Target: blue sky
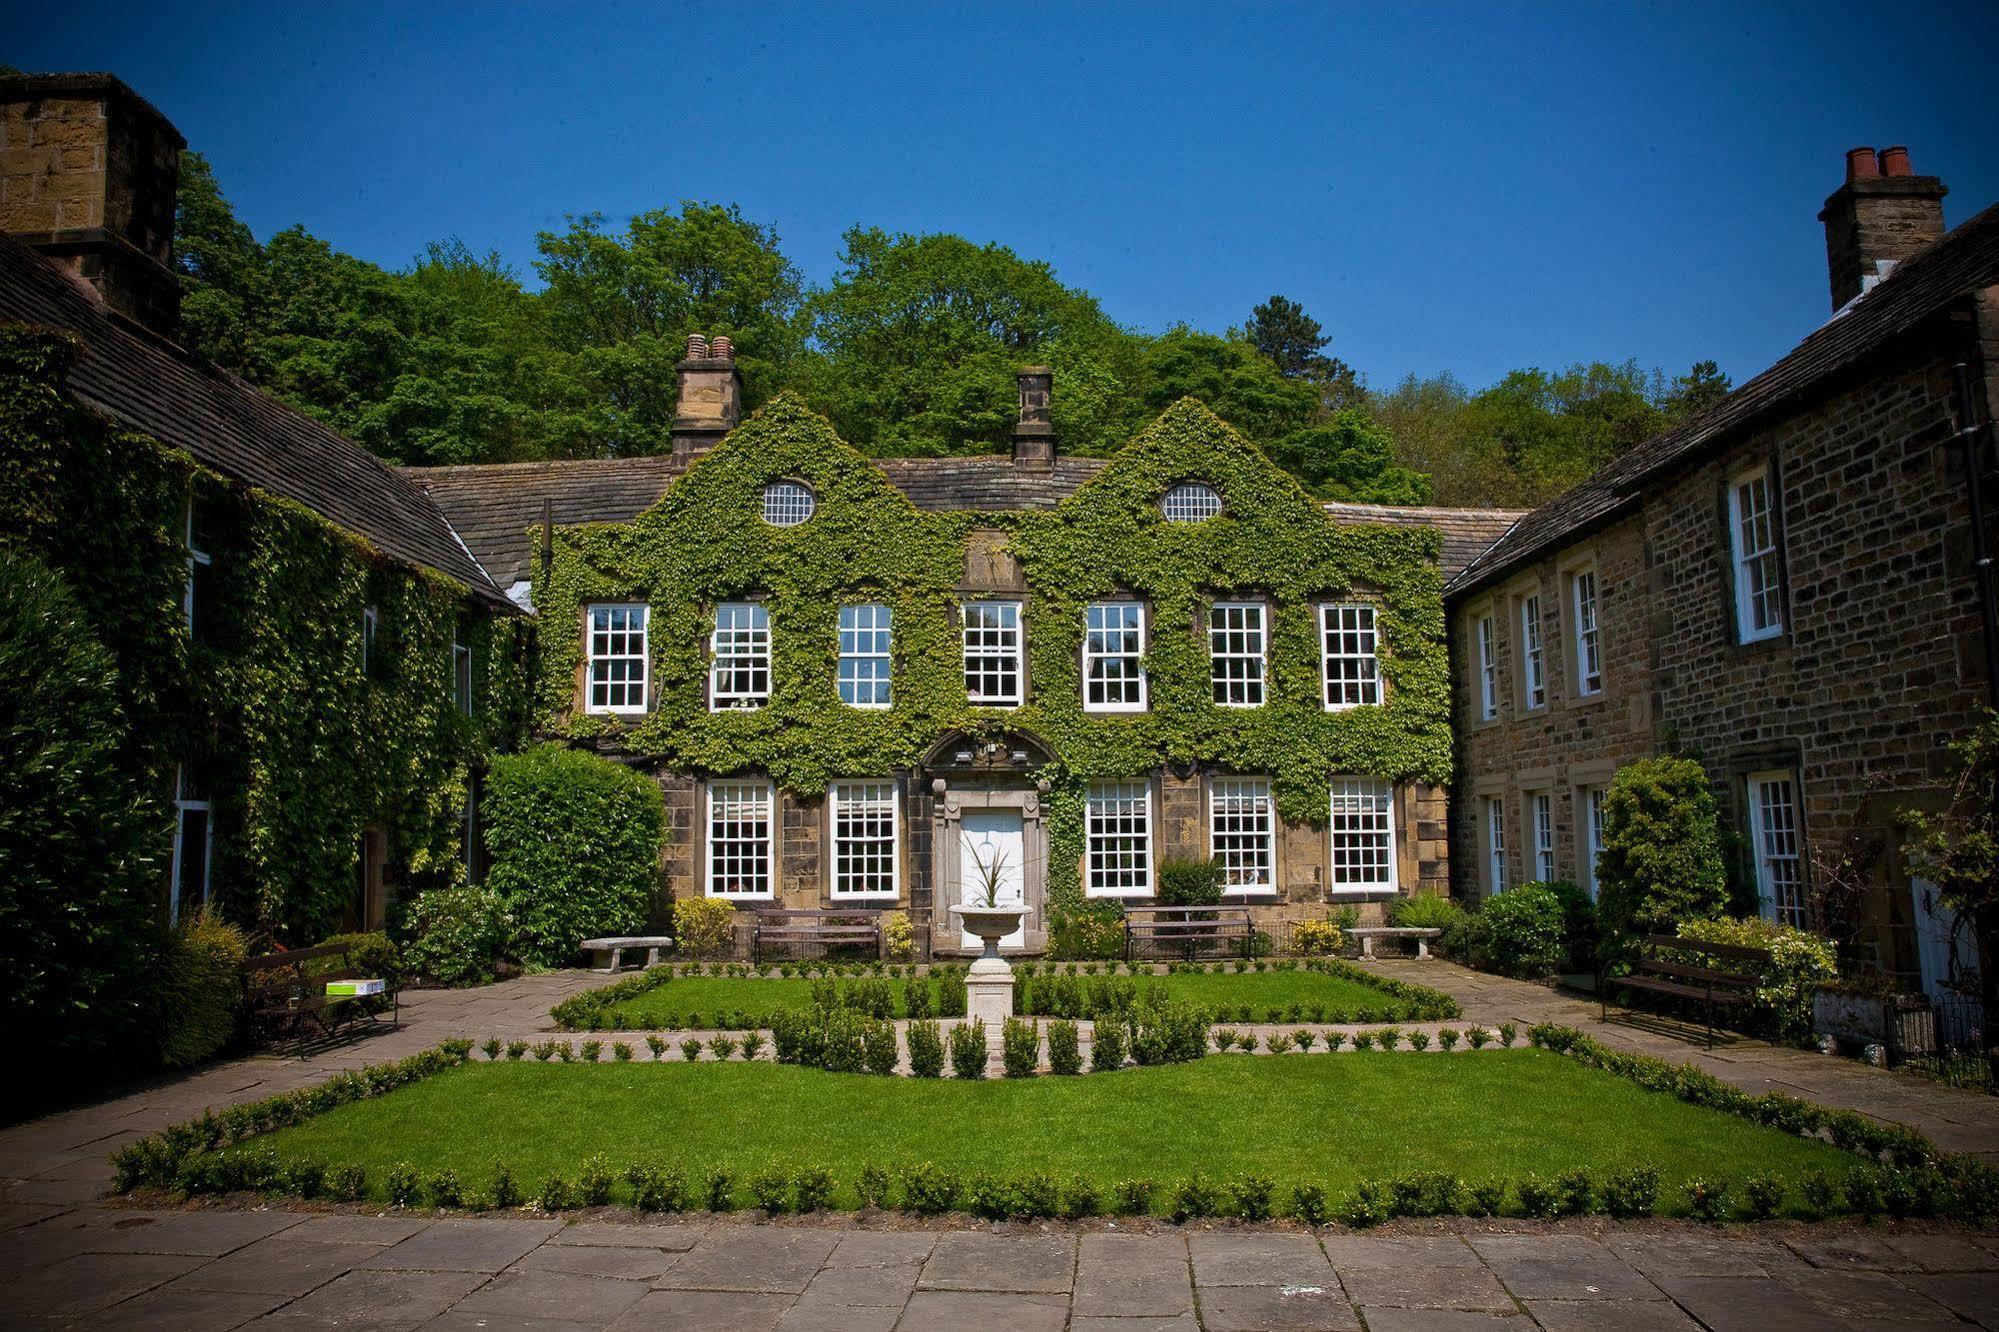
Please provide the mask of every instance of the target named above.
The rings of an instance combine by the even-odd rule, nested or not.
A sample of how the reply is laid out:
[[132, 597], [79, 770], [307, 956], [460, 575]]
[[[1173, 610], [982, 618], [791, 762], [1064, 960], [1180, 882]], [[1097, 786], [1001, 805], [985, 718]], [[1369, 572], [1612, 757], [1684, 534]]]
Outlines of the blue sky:
[[1631, 357], [1673, 370], [1712, 356], [1741, 381], [1782, 353], [1829, 312], [1818, 211], [1852, 145], [1908, 143], [1917, 170], [1944, 177], [1952, 225], [1999, 197], [1989, 72], [1999, 65], [1999, 5], [1719, 5], [797, 5], [758, 3], [567, 7], [558, 19], [528, 5], [24, 6], [8, 2], [0, 60], [27, 69], [110, 69], [173, 117], [260, 237], [295, 221], [357, 255], [400, 266], [429, 240], [455, 234], [531, 273], [535, 233], [583, 210], [619, 217], [686, 198], [732, 202], [777, 230], [810, 280], [829, 278], [847, 225], [957, 232], [1044, 259], [1128, 325], [1225, 328], [1274, 291], [1302, 301], [1374, 384], [1448, 368], [1476, 387], [1517, 366]]

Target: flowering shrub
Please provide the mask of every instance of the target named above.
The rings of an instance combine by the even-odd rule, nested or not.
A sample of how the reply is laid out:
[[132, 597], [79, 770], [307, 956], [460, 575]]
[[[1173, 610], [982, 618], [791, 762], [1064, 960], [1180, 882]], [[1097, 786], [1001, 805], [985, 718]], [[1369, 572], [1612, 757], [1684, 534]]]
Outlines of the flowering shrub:
[[887, 960], [894, 962], [907, 962], [914, 954], [914, 932], [908, 913], [904, 911], [892, 911], [884, 917], [882, 927], [883, 945]]
[[435, 888], [417, 895], [404, 924], [408, 937], [403, 946], [403, 960], [409, 971], [447, 985], [478, 983], [491, 977], [493, 967], [506, 952], [512, 933], [511, 916], [499, 895], [484, 887]]
[[1756, 1011], [1784, 1037], [1802, 1037], [1811, 1031], [1813, 992], [1820, 983], [1836, 979], [1838, 974], [1835, 945], [1830, 940], [1804, 930], [1760, 918], [1686, 920], [1679, 925], [1678, 935], [1703, 942], [1735, 945], [1769, 950], [1772, 959], [1758, 985]]
[[728, 902], [717, 898], [696, 897], [676, 900], [673, 910], [677, 947], [682, 955], [701, 957], [715, 956], [724, 952], [733, 944], [736, 909]]
[[1301, 954], [1320, 955], [1339, 952], [1343, 944], [1342, 934], [1337, 924], [1328, 918], [1302, 920], [1292, 925], [1291, 938], [1294, 949]]

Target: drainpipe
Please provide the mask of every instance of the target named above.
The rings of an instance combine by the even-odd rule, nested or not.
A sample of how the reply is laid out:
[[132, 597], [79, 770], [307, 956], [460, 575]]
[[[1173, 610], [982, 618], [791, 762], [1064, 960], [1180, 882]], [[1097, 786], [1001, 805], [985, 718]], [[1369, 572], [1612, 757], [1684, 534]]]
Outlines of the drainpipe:
[[1999, 711], [1999, 597], [1995, 597], [1995, 573], [1985, 517], [1978, 440], [1981, 430], [1977, 418], [1968, 362], [1960, 358], [1954, 369], [1960, 424], [1957, 434], [1965, 475], [1974, 556], [1973, 567], [1979, 594], [1989, 703]]

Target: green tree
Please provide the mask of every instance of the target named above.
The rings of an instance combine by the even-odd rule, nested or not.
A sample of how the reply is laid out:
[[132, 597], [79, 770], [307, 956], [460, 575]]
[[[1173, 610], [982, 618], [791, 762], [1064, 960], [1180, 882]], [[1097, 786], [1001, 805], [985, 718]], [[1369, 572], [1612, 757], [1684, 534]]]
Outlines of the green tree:
[[1395, 464], [1393, 436], [1361, 408], [1345, 408], [1325, 422], [1285, 434], [1266, 448], [1273, 460], [1300, 479], [1315, 494], [1328, 499], [1391, 504], [1420, 504], [1429, 502], [1432, 492], [1429, 477]]
[[1286, 377], [1312, 382], [1319, 391], [1322, 413], [1330, 414], [1365, 403], [1365, 392], [1355, 372], [1344, 361], [1323, 352], [1331, 341], [1318, 321], [1310, 317], [1301, 305], [1281, 295], [1273, 295], [1269, 300], [1254, 307], [1242, 335]]
[[1659, 403], [1669, 421], [1673, 424], [1704, 411], [1724, 399], [1732, 390], [1732, 381], [1712, 359], [1695, 362], [1687, 374], [1675, 377]]
[[1617, 771], [1603, 801], [1603, 842], [1598, 861], [1599, 915], [1606, 936], [1675, 932], [1679, 921], [1717, 917], [1727, 908], [1728, 892], [1716, 802], [1707, 774], [1697, 761], [1662, 755], [1629, 763]]
[[1141, 354], [1143, 401], [1148, 413], [1153, 415], [1185, 396], [1197, 397], [1221, 418], [1262, 445], [1308, 425], [1316, 410], [1317, 396], [1310, 382], [1287, 378], [1248, 341], [1201, 333], [1181, 325], [1146, 343]]
[[205, 158], [193, 151], [181, 155], [172, 259], [182, 288], [182, 338], [191, 350], [238, 373], [251, 373], [250, 348], [261, 340], [268, 299], [264, 254], [248, 227], [237, 219]]

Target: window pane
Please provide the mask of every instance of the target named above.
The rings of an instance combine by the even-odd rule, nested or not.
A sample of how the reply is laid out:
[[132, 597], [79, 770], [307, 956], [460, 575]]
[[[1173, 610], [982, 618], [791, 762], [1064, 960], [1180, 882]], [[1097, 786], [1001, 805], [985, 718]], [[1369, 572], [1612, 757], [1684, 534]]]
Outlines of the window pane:
[[1573, 582], [1576, 626], [1576, 664], [1578, 672], [1578, 692], [1591, 695], [1601, 689], [1602, 683], [1597, 621], [1597, 585], [1594, 570], [1576, 574]]
[[759, 603], [726, 603], [718, 607], [712, 648], [713, 652], [710, 695], [712, 708], [754, 708], [768, 699], [770, 688], [770, 640], [767, 609]]
[[1149, 784], [1142, 782], [1101, 782], [1090, 785], [1087, 810], [1087, 891], [1094, 896], [1148, 895], [1152, 892], [1150, 868]]
[[1217, 779], [1210, 791], [1210, 853], [1223, 864], [1225, 891], [1242, 892], [1274, 888], [1274, 817], [1268, 783], [1261, 779]]
[[1766, 637], [1781, 627], [1780, 597], [1776, 535], [1767, 469], [1738, 482], [1733, 491], [1735, 521], [1733, 535], [1735, 549], [1739, 627], [1744, 638]]
[[841, 702], [858, 707], [886, 707], [891, 705], [891, 612], [888, 606], [880, 604], [842, 606], [840, 611], [838, 689]]
[[1218, 603], [1210, 609], [1211, 682], [1214, 703], [1226, 706], [1254, 707], [1263, 704], [1265, 667], [1264, 606], [1256, 603]]
[[1393, 789], [1387, 782], [1353, 778], [1335, 778], [1331, 785], [1331, 879], [1335, 890], [1392, 890], [1396, 884], [1393, 853]]
[[1327, 606], [1322, 609], [1324, 688], [1326, 707], [1335, 708], [1380, 703], [1381, 691], [1377, 649], [1376, 610], [1369, 604]]
[[1086, 706], [1098, 709], [1140, 709], [1145, 704], [1145, 680], [1142, 665], [1143, 639], [1143, 608], [1136, 602], [1094, 603], [1086, 608], [1086, 634], [1084, 648], [1084, 699]]
[[1552, 820], [1552, 796], [1547, 793], [1536, 793], [1531, 797], [1530, 806], [1536, 879], [1543, 882], [1552, 882], [1555, 876], [1554, 846]]
[[1497, 679], [1493, 619], [1489, 616], [1479, 618], [1477, 629], [1481, 698], [1481, 718], [1490, 719], [1497, 715]]
[[588, 642], [589, 671], [585, 710], [596, 712], [639, 712], [645, 710], [647, 677], [647, 608], [643, 605], [598, 605], [590, 608]]
[[816, 500], [811, 490], [800, 482], [781, 479], [766, 486], [763, 493], [762, 506], [764, 520], [772, 525], [788, 527], [801, 524], [811, 518], [816, 510]]
[[1546, 696], [1540, 610], [1537, 596], [1529, 596], [1522, 600], [1522, 644], [1523, 684], [1528, 708], [1538, 708], [1546, 704]]
[[1181, 483], [1170, 488], [1162, 501], [1162, 511], [1168, 522], [1183, 523], [1199, 522], [1218, 515], [1222, 508], [1221, 496], [1211, 487], [1200, 483]]
[[1507, 885], [1506, 874], [1506, 852], [1504, 826], [1504, 812], [1502, 800], [1496, 798], [1486, 801], [1486, 827], [1488, 850], [1488, 872], [1490, 889], [1495, 892], [1504, 891]]
[[893, 896], [897, 893], [896, 792], [893, 782], [837, 782], [832, 789], [834, 856], [833, 892], [837, 896]]
[[1804, 928], [1805, 916], [1800, 840], [1793, 784], [1788, 774], [1751, 779], [1751, 791], [1756, 827], [1759, 882], [1765, 915], [1782, 923]]
[[756, 783], [715, 783], [709, 789], [709, 893], [718, 896], [759, 896], [771, 893], [772, 799], [770, 786]]
[[964, 668], [968, 701], [983, 706], [1017, 706], [1021, 700], [1021, 667], [1020, 604], [1015, 602], [966, 602], [963, 607], [963, 638]]

